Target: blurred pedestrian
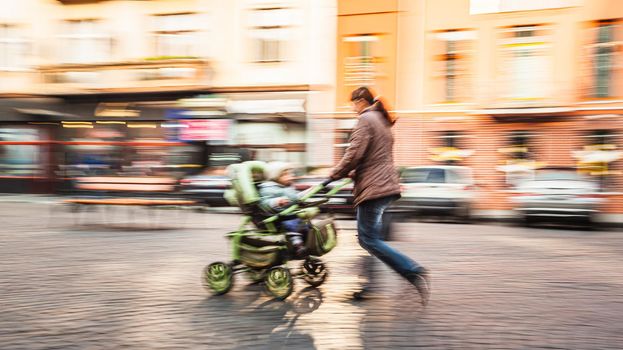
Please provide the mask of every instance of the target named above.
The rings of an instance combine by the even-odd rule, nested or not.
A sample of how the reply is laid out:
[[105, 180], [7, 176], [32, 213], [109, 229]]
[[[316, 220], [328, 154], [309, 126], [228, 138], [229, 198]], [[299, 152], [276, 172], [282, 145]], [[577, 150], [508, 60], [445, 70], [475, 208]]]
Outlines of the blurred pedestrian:
[[[388, 112], [380, 99], [374, 97], [368, 88], [360, 87], [352, 92], [351, 101], [358, 116], [358, 121], [349, 140], [350, 144], [341, 160], [331, 173], [330, 180], [337, 180], [350, 175], [354, 181], [354, 204], [357, 208], [358, 243], [371, 254], [386, 264], [416, 287], [425, 306], [428, 301], [430, 292], [429, 274], [427, 270], [416, 262], [385, 243], [381, 235], [383, 213], [389, 205], [400, 197], [399, 177], [393, 161], [393, 137], [391, 129], [396, 119]], [[368, 285], [352, 295], [356, 299], [362, 299], [369, 295], [370, 289]], [[364, 268], [369, 279], [372, 272], [369, 265]]]

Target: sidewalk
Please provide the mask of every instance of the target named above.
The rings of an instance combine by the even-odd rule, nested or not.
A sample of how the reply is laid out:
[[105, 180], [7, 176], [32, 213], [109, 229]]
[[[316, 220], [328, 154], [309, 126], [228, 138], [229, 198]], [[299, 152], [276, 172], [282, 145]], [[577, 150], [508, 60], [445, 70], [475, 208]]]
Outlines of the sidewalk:
[[[19, 194], [14, 194], [0, 193], [0, 203], [26, 203], [49, 204], [56, 204], [60, 203], [68, 197], [56, 195]], [[519, 219], [513, 210], [481, 210], [479, 211], [474, 211], [473, 216], [474, 220], [478, 222], [515, 222]], [[610, 227], [623, 227], [623, 214], [598, 214], [596, 217], [596, 223]], [[210, 213], [239, 214], [240, 210], [235, 207], [217, 207], [191, 206], [190, 209], [195, 209], [204, 211]]]
[[[95, 348], [154, 349], [215, 349], [337, 349], [395, 349], [399, 348], [460, 349], [620, 349], [623, 319], [623, 268], [618, 262], [623, 251], [623, 237], [618, 232], [561, 230], [495, 225], [468, 225], [415, 222], [397, 223], [394, 247], [432, 270], [433, 292], [429, 305], [424, 309], [414, 288], [379, 262], [373, 264], [376, 299], [352, 302], [351, 295], [366, 281], [358, 277], [365, 252], [358, 246], [354, 221], [338, 221], [339, 243], [335, 250], [322, 257], [330, 271], [330, 277], [320, 288], [310, 288], [297, 278], [294, 293], [285, 301], [276, 301], [265, 295], [261, 285], [251, 285], [245, 274], [236, 276], [234, 287], [226, 296], [212, 296], [202, 286], [200, 278], [203, 268], [211, 262], [231, 260], [230, 241], [223, 236], [241, 223], [238, 216], [163, 209], [161, 221], [172, 228], [154, 231], [134, 224], [130, 230], [91, 225], [74, 226], [73, 213], [58, 211], [50, 224], [40, 218], [47, 204], [0, 203], [0, 215], [3, 223], [0, 238], [3, 262], [0, 266], [0, 284], [4, 287], [0, 301], [0, 344], [7, 349]], [[293, 270], [301, 266], [295, 260], [290, 265]]]

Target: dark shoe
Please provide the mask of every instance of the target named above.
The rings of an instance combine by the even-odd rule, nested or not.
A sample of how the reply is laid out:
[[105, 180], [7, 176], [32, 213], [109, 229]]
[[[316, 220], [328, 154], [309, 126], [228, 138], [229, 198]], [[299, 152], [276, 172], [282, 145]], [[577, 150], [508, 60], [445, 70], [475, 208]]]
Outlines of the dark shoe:
[[365, 300], [370, 298], [370, 293], [368, 289], [364, 288], [361, 290], [353, 293], [353, 299], [357, 301]]
[[430, 298], [431, 285], [430, 280], [429, 272], [424, 267], [420, 272], [414, 275], [409, 280], [416, 288], [421, 297], [422, 305], [426, 306]]

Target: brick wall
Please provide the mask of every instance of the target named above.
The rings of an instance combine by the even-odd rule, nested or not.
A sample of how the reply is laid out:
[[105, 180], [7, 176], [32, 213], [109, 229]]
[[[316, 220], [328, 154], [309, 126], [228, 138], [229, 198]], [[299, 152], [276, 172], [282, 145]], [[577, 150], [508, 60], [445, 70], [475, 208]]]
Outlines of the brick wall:
[[[458, 113], [440, 114], [401, 114], [393, 130], [395, 138], [394, 151], [394, 159], [397, 167], [441, 164], [430, 159], [431, 155], [430, 149], [444, 146], [440, 136], [447, 131], [455, 131], [463, 135], [458, 141], [460, 149], [475, 150], [471, 156], [457, 164], [472, 167], [479, 190], [479, 194], [475, 209], [498, 210], [511, 210], [514, 204], [509, 200], [511, 188], [506, 184], [506, 174], [496, 169], [508, 158], [498, 149], [509, 146], [508, 136], [511, 131], [528, 131], [532, 136], [529, 143], [530, 152], [536, 161], [545, 163], [550, 166], [575, 166], [577, 161], [571, 152], [581, 150], [588, 142], [586, 136], [593, 130], [612, 130], [619, 150], [623, 150], [623, 122], [622, 118], [606, 119], [592, 119], [582, 115], [561, 116], [542, 121], [536, 117], [531, 121], [500, 121], [486, 115], [466, 115]], [[611, 164], [611, 169], [622, 173], [610, 177], [607, 191], [615, 194], [604, 194], [605, 202], [602, 209], [604, 213], [623, 213], [623, 196], [616, 193], [623, 192], [623, 159]], [[343, 153], [343, 148], [336, 148], [335, 161], [339, 161]]]
[[[476, 180], [479, 185], [479, 198], [475, 209], [504, 210], [512, 209], [513, 205], [509, 200], [509, 188], [506, 184], [506, 175], [495, 168], [504, 163], [507, 156], [499, 152], [500, 148], [508, 146], [508, 134], [512, 131], [522, 130], [533, 134], [529, 147], [534, 159], [550, 166], [575, 166], [577, 161], [572, 155], [572, 151], [580, 151], [587, 142], [585, 137], [591, 130], [602, 129], [612, 130], [618, 135], [616, 141], [619, 149], [623, 150], [623, 122], [620, 118], [607, 120], [591, 120], [582, 115], [556, 117], [544, 122], [533, 121], [515, 122], [497, 121], [489, 116], [480, 116], [452, 114], [444, 115], [424, 114], [403, 114], [394, 127], [395, 142], [394, 155], [397, 166], [409, 166], [441, 164], [430, 159], [430, 148], [443, 146], [440, 136], [444, 131], [456, 131], [464, 135], [459, 142], [460, 148], [475, 150], [474, 154], [459, 163], [473, 169]], [[623, 195], [605, 195], [606, 201], [602, 208], [605, 213], [623, 213]], [[623, 174], [611, 176], [607, 192], [623, 192]], [[623, 160], [611, 164], [611, 170], [623, 172]]]

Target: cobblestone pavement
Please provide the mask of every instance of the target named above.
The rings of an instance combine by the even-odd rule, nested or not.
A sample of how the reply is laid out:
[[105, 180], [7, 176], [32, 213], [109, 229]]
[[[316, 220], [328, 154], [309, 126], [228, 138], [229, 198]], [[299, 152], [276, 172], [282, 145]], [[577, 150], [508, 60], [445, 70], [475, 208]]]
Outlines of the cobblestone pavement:
[[77, 223], [74, 214], [45, 203], [0, 203], [0, 313], [0, 349], [178, 349], [183, 348], [326, 349], [420, 347], [438, 349], [623, 349], [623, 236], [618, 232], [529, 229], [508, 226], [423, 223], [397, 224], [397, 241], [390, 243], [433, 270], [433, 294], [429, 306], [423, 309], [413, 288], [378, 263], [378, 297], [358, 303], [348, 297], [359, 287], [358, 268], [365, 253], [356, 244], [354, 222], [342, 221], [339, 247], [325, 257], [331, 269], [330, 279], [319, 289], [306, 288], [300, 280], [294, 294], [284, 302], [272, 301], [258, 285], [250, 285], [241, 275], [231, 293], [221, 297], [210, 296], [201, 285], [199, 276], [206, 263], [229, 258], [228, 244], [222, 233], [237, 227], [238, 215], [198, 213], [174, 210], [158, 210], [151, 215], [138, 210], [132, 219], [125, 208], [106, 213], [88, 213]]

